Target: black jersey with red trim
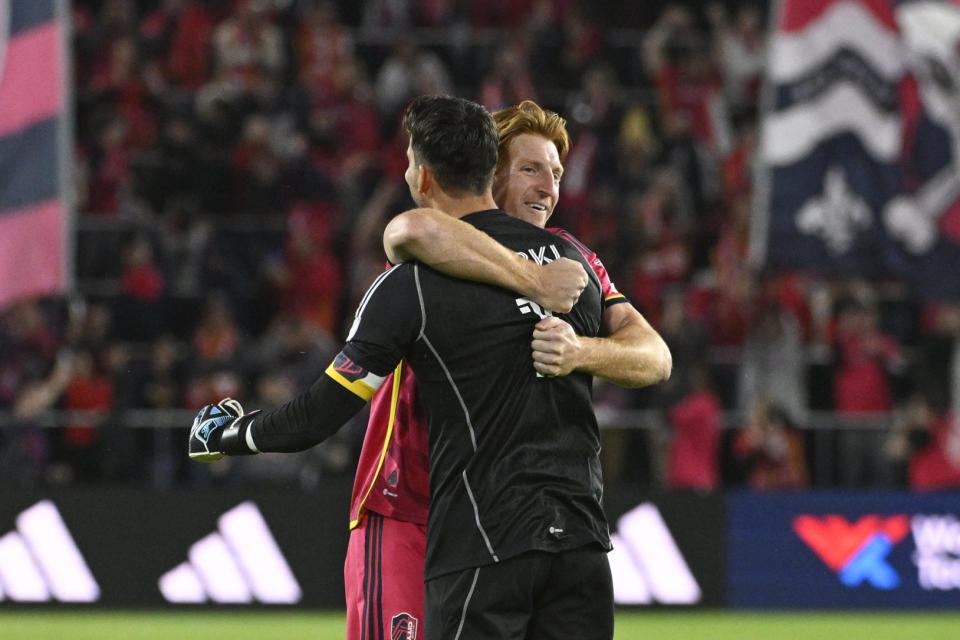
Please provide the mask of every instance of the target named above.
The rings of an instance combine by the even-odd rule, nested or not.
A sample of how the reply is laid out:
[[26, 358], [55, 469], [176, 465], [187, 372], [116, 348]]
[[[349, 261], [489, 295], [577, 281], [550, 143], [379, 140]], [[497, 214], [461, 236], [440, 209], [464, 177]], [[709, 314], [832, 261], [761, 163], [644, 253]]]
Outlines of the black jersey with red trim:
[[568, 231], [560, 228], [547, 228], [547, 230], [569, 241], [579, 250], [601, 282], [604, 298], [604, 308], [621, 303], [629, 302], [625, 296], [617, 290], [599, 256]]
[[[394, 267], [376, 281], [362, 301], [343, 353], [354, 363], [380, 377], [389, 374], [404, 356], [416, 374], [420, 400], [426, 411], [429, 430], [431, 496], [425, 578], [500, 561], [531, 550], [560, 551], [594, 543], [609, 549], [608, 525], [601, 507], [600, 438], [591, 398], [592, 376], [577, 372], [561, 378], [541, 377], [532, 366], [531, 345], [533, 326], [549, 312], [505, 289], [451, 278], [415, 262]], [[537, 260], [567, 257], [588, 265], [582, 253], [567, 240], [496, 210], [473, 213], [463, 218], [511, 249]], [[589, 267], [590, 283], [572, 311], [562, 317], [581, 336], [597, 336], [603, 307], [601, 284]]]

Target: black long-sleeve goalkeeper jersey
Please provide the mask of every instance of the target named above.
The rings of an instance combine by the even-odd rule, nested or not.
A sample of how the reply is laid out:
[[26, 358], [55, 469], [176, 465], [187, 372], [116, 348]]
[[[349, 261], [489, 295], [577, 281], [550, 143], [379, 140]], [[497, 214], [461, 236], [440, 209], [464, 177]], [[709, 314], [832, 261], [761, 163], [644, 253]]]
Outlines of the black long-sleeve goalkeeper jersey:
[[[373, 393], [366, 384], [389, 374], [404, 357], [417, 375], [419, 398], [428, 416], [430, 451], [430, 502], [425, 578], [501, 561], [531, 550], [557, 552], [591, 544], [610, 549], [607, 523], [601, 506], [602, 484], [599, 456], [599, 432], [591, 401], [592, 376], [577, 372], [556, 379], [538, 375], [533, 366], [531, 344], [534, 325], [549, 312], [505, 289], [451, 278], [419, 263], [405, 263], [388, 270], [375, 281], [361, 302], [346, 345], [327, 375], [366, 400]], [[495, 210], [474, 213], [462, 218], [517, 252], [543, 264], [561, 256], [580, 261], [592, 279], [572, 311], [563, 317], [581, 337], [598, 334], [602, 310], [601, 284], [579, 250], [561, 237]], [[302, 423], [311, 412], [300, 411], [267, 415], [255, 438], [260, 442], [271, 431], [271, 450], [283, 450], [292, 426], [282, 416], [297, 415]]]
[[[451, 278], [415, 262], [392, 268], [371, 287], [358, 310], [344, 353], [359, 366], [384, 376], [405, 356], [416, 374], [430, 430], [431, 496], [425, 578], [503, 560], [530, 550], [559, 551], [593, 543], [609, 548], [608, 526], [601, 507], [602, 483], [599, 458], [599, 432], [591, 403], [591, 376], [577, 372], [558, 379], [538, 376], [531, 361], [532, 328], [546, 314], [537, 305], [503, 289]], [[581, 252], [555, 235], [494, 210], [471, 214], [462, 218], [506, 245], [534, 260], [547, 261], [563, 256], [584, 262]], [[564, 317], [580, 336], [596, 336], [602, 312], [602, 291], [594, 277], [573, 310]]]

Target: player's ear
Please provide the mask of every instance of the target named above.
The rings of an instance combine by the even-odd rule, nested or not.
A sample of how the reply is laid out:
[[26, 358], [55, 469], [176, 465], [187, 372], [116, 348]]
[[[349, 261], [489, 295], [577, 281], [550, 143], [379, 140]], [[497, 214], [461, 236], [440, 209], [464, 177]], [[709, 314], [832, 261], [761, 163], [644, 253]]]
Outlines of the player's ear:
[[425, 194], [431, 189], [435, 181], [431, 169], [425, 164], [421, 163], [419, 167], [417, 183], [417, 189], [418, 193]]

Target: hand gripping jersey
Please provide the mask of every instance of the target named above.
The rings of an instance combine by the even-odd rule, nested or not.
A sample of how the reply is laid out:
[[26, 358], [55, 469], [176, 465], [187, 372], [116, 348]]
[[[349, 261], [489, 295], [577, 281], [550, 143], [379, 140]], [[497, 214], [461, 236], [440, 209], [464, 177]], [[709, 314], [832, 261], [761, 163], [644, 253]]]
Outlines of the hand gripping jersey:
[[[350, 528], [356, 527], [368, 511], [392, 518], [426, 526], [429, 508], [429, 463], [427, 422], [416, 396], [416, 386], [414, 373], [406, 362], [402, 362], [388, 378], [373, 397], [367, 429], [360, 455], [350, 506]], [[581, 254], [598, 278], [602, 291], [604, 308], [627, 301], [615, 286], [598, 256], [565, 230], [550, 228], [550, 232], [572, 243]], [[544, 255], [541, 259], [546, 262], [552, 257]], [[521, 254], [532, 260], [539, 257]]]

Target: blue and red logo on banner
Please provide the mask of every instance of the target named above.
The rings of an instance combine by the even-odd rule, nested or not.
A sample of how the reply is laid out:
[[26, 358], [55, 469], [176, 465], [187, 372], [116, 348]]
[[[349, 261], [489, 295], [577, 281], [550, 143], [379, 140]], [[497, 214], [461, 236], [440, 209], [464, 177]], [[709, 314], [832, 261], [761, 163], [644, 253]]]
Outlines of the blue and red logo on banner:
[[735, 491], [728, 495], [727, 582], [730, 606], [788, 608], [960, 608], [960, 494], [947, 492], [921, 494], [902, 491], [811, 491], [793, 494], [763, 494]]
[[792, 527], [796, 533], [839, 578], [845, 586], [856, 587], [866, 583], [877, 588], [887, 590], [895, 588], [900, 584], [900, 575], [886, 560], [893, 546], [900, 542], [910, 531], [910, 520], [905, 514], [883, 517], [876, 515], [865, 516], [852, 523], [840, 515], [828, 515], [821, 517], [806, 514], [795, 517]]

